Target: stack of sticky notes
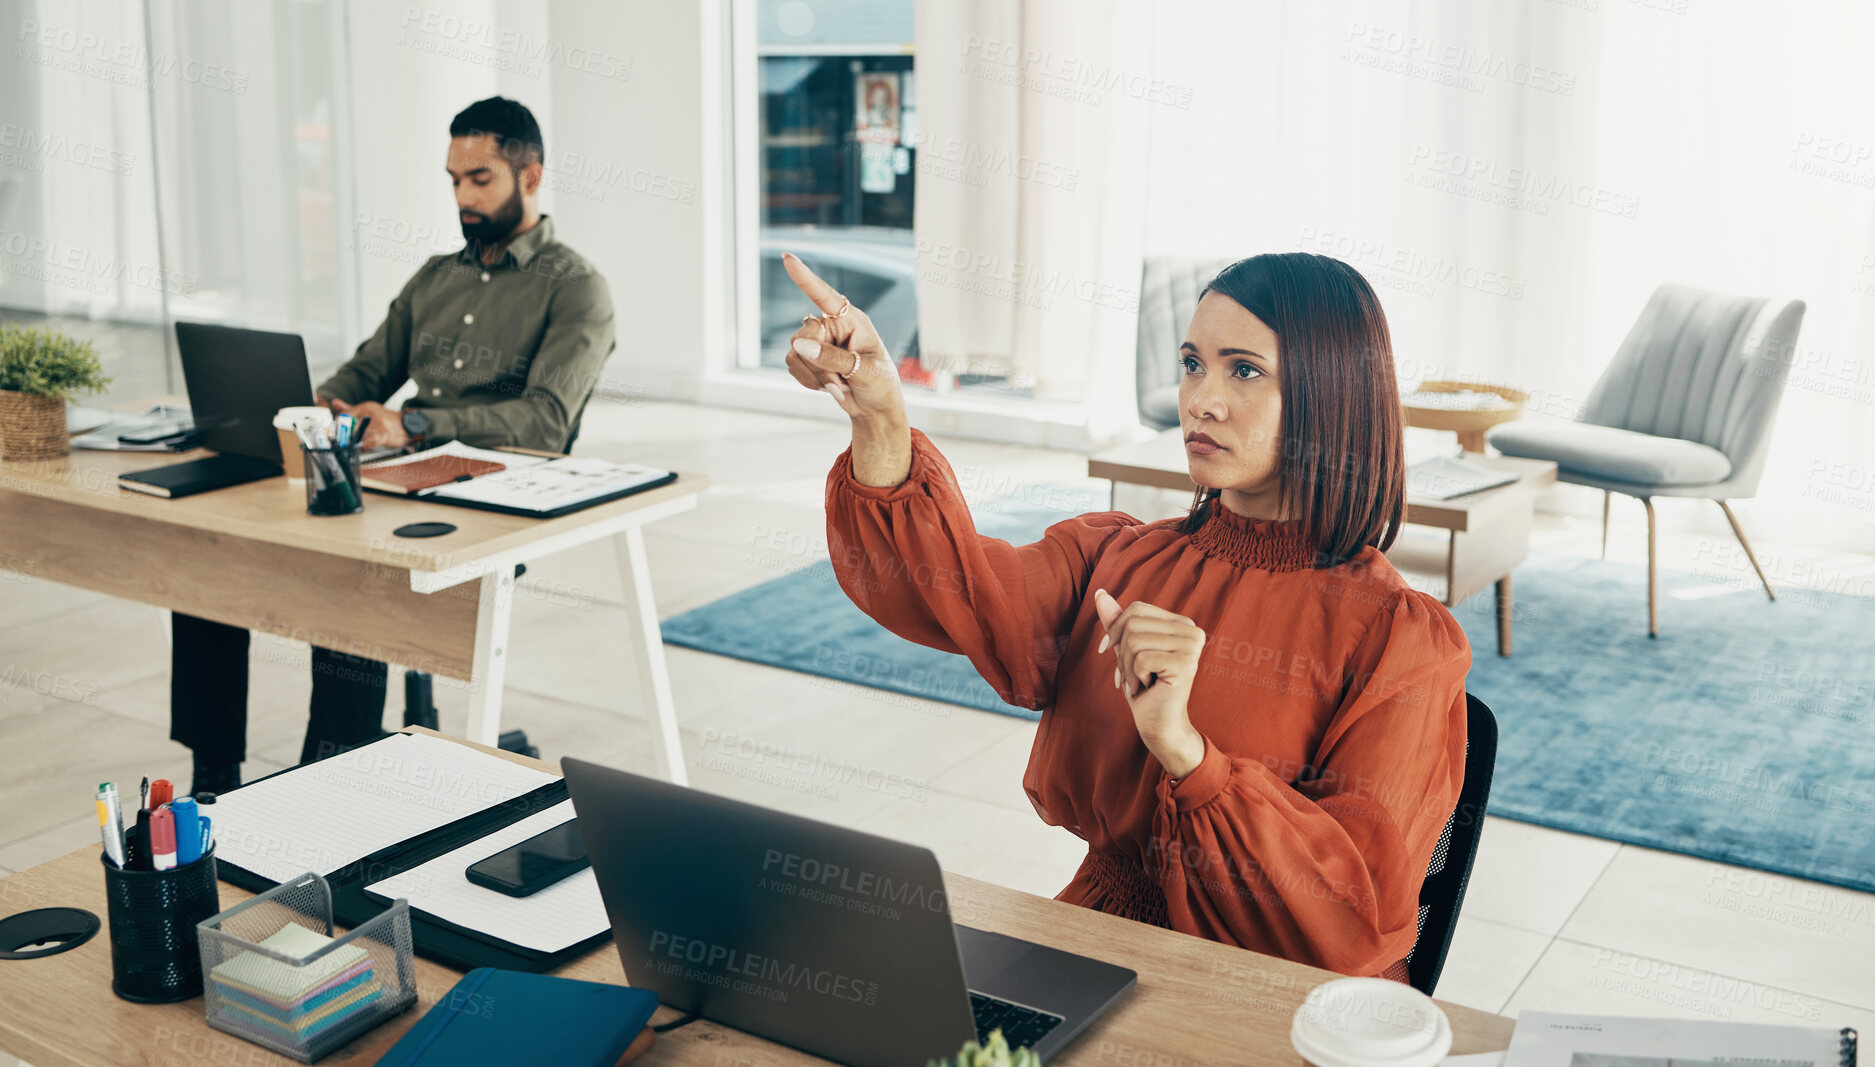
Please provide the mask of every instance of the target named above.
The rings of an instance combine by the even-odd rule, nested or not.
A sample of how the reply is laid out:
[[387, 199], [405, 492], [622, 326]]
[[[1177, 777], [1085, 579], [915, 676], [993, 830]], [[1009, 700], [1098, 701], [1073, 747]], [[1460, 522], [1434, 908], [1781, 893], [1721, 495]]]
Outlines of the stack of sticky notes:
[[[344, 946], [309, 964], [297, 967], [255, 952], [243, 952], [214, 967], [209, 975], [220, 1001], [220, 1020], [264, 1038], [304, 1047], [322, 1033], [370, 1008], [383, 992], [369, 954], [355, 945]], [[257, 944], [285, 955], [303, 959], [332, 940], [321, 933], [290, 923]]]

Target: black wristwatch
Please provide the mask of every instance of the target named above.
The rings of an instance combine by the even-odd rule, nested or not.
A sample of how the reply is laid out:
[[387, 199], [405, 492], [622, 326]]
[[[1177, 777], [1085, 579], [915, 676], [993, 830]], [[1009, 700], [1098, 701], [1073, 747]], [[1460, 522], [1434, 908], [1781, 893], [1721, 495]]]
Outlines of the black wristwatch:
[[401, 414], [401, 421], [404, 431], [413, 443], [422, 441], [432, 429], [431, 422], [421, 408], [406, 407]]

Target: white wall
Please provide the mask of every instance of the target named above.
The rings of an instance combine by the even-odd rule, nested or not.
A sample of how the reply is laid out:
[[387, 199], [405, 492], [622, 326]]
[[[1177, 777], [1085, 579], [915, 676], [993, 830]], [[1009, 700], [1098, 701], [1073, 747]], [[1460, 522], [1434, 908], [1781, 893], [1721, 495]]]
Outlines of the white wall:
[[450, 185], [443, 170], [449, 120], [468, 102], [498, 93], [526, 103], [541, 123], [549, 165], [541, 207], [554, 218], [557, 236], [596, 265], [609, 283], [615, 306], [618, 349], [599, 388], [612, 393], [694, 397], [695, 382], [713, 359], [726, 359], [730, 310], [721, 147], [726, 139], [727, 108], [720, 57], [727, 33], [716, 2], [655, 3], [650, 0], [439, 0], [411, 3], [351, 0], [350, 28], [356, 168], [354, 240], [359, 246], [362, 331], [368, 336], [409, 274], [429, 255], [462, 246]]

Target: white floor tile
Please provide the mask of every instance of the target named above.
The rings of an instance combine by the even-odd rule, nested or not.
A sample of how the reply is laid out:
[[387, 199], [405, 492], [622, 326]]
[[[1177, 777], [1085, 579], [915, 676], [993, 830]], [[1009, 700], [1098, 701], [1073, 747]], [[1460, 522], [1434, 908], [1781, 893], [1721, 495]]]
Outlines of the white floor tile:
[[1875, 1006], [1875, 895], [1665, 852], [1629, 846], [1623, 848], [1562, 931], [1562, 936], [1579, 942], [1617, 946], [1638, 954], [1849, 1004]]
[[1618, 843], [1487, 815], [1463, 907], [1464, 915], [1544, 935], [1556, 934], [1621, 847]]
[[1526, 1009], [1563, 1013], [1644, 1016], [1716, 1021], [1866, 1028], [1875, 1024], [1875, 1011], [1752, 981], [1734, 973], [1704, 970], [1619, 949], [1557, 939], [1545, 952], [1501, 1012], [1513, 1016]]
[[1051, 898], [1069, 883], [1087, 852], [1087, 843], [1064, 829], [1044, 824], [1038, 816], [1013, 817], [1005, 806], [935, 792], [925, 799], [895, 799], [856, 824], [857, 828], [931, 848], [944, 869]]
[[[1551, 937], [1461, 914], [1435, 992], [1439, 999], [1490, 1012], [1499, 1011], [1550, 943]], [[1469, 911], [1469, 892], [1465, 909]]]

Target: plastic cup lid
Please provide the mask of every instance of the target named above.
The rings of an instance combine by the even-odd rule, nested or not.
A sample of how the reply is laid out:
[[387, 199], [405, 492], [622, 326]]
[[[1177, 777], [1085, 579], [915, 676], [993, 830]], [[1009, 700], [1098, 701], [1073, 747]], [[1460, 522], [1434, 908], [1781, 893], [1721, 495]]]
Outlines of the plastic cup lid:
[[321, 406], [296, 406], [279, 409], [273, 419], [273, 425], [279, 429], [292, 430], [298, 425], [308, 423], [319, 425], [329, 425], [332, 419], [331, 411]]
[[1404, 984], [1381, 978], [1343, 978], [1313, 988], [1293, 1018], [1291, 1040], [1296, 1052], [1316, 1067], [1433, 1067], [1449, 1052], [1452, 1041], [1449, 1019], [1431, 998]]

